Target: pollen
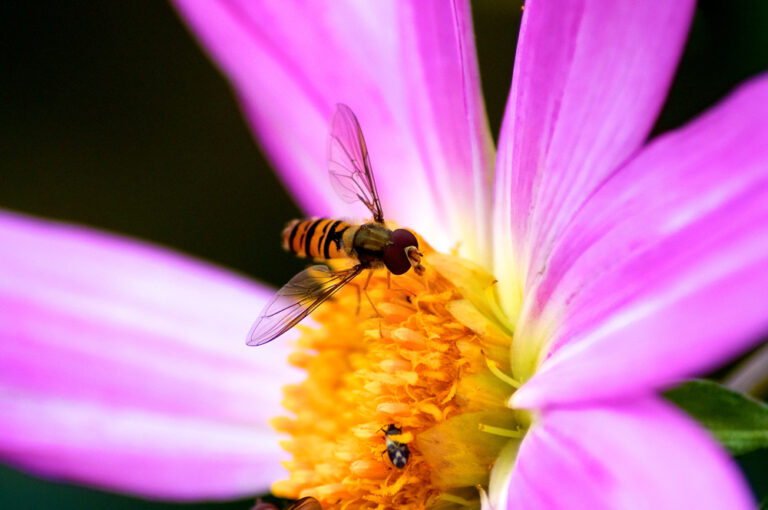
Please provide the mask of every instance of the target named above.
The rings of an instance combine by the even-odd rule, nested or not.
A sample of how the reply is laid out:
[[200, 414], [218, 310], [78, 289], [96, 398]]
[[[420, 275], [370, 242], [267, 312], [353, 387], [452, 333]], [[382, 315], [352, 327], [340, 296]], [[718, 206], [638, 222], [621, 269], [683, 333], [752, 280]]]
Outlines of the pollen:
[[499, 453], [511, 441], [520, 441], [525, 421], [505, 405], [515, 387], [509, 383], [511, 326], [494, 315], [493, 278], [478, 267], [452, 256], [427, 252], [422, 276], [411, 271], [401, 276], [390, 276], [385, 269], [374, 271], [365, 290], [365, 273], [312, 314], [314, 325], [305, 327], [289, 362], [307, 372], [304, 382], [284, 389], [284, 405], [290, 415], [273, 419], [273, 427], [288, 436], [282, 445], [293, 457], [285, 464], [290, 476], [272, 485], [274, 495], [295, 499], [310, 496], [318, 499], [324, 509], [420, 509], [480, 508], [479, 488], [488, 489], [489, 473]]

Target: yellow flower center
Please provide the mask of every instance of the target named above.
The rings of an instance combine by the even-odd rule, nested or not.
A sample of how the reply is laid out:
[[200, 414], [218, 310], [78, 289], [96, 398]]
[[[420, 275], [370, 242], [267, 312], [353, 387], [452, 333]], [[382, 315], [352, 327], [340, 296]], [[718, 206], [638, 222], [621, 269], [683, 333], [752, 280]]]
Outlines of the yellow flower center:
[[[282, 445], [294, 458], [286, 464], [291, 477], [273, 484], [273, 494], [294, 499], [309, 496], [317, 498], [324, 508], [374, 509], [479, 508], [479, 488], [487, 489], [490, 471], [502, 449], [521, 438], [528, 418], [505, 405], [517, 382], [509, 378], [511, 329], [498, 314], [493, 278], [473, 264], [449, 255], [427, 253], [424, 276], [410, 273], [389, 279], [385, 269], [374, 272], [367, 289], [368, 299], [350, 284], [311, 316], [320, 327], [302, 326], [303, 333], [289, 362], [307, 372], [305, 382], [285, 388], [284, 406], [295, 416], [273, 419], [274, 428], [291, 436]], [[392, 448], [409, 453], [403, 467], [393, 464]]]

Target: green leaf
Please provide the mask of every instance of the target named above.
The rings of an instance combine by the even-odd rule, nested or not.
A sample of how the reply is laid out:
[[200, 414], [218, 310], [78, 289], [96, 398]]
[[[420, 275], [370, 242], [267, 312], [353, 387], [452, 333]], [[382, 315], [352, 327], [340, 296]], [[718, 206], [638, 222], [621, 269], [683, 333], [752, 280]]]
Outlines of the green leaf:
[[741, 455], [760, 448], [768, 448], [768, 406], [760, 402], [711, 381], [703, 380], [695, 380], [684, 384], [665, 393], [665, 397], [690, 415], [706, 428], [732, 455]]

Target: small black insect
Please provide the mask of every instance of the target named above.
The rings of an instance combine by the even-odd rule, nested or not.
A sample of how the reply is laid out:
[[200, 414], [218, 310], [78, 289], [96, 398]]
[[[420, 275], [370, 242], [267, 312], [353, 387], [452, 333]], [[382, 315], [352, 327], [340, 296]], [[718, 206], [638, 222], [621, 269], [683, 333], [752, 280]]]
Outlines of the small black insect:
[[[310, 497], [306, 497], [296, 501], [285, 510], [322, 510], [320, 503], [314, 498]], [[256, 505], [250, 510], [279, 510], [275, 504], [263, 502], [258, 498]]]
[[402, 430], [393, 424], [389, 424], [386, 428], [381, 429], [385, 434], [387, 450], [386, 450], [391, 462], [396, 468], [401, 469], [405, 467], [408, 461], [410, 454], [407, 444], [401, 443], [390, 438], [389, 436], [394, 436], [402, 434]]

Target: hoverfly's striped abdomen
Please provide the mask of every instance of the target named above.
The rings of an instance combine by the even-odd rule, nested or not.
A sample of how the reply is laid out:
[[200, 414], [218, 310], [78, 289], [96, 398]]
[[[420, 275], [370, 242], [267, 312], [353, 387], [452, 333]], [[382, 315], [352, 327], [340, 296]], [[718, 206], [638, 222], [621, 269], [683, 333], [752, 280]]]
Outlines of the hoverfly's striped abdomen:
[[346, 257], [350, 256], [343, 246], [342, 237], [345, 231], [351, 226], [347, 223], [340, 220], [312, 218], [308, 219], [294, 220], [287, 225], [283, 232], [283, 248], [299, 257], [318, 259], [326, 259]]

